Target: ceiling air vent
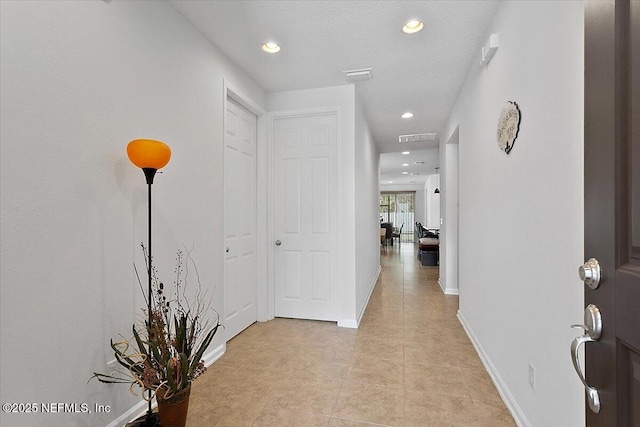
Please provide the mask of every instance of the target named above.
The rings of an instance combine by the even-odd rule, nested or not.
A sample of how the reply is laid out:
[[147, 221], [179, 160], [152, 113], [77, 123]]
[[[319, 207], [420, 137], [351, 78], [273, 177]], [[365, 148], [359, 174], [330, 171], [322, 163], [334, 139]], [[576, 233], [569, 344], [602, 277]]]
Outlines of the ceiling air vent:
[[437, 133], [426, 133], [425, 134], [421, 134], [399, 135], [399, 143], [422, 142], [435, 141]]
[[372, 68], [366, 68], [362, 69], [352, 70], [347, 71], [343, 71], [345, 78], [348, 82], [353, 82], [372, 79], [373, 75]]

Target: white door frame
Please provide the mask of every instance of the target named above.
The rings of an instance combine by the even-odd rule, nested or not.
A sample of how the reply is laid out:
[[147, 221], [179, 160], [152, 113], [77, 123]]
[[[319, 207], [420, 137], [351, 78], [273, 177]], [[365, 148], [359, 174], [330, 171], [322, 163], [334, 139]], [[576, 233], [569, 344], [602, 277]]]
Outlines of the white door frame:
[[[257, 307], [257, 321], [265, 321], [271, 319], [268, 314], [267, 293], [267, 283], [265, 279], [268, 275], [266, 246], [267, 238], [267, 184], [266, 180], [267, 170], [267, 147], [266, 140], [267, 118], [266, 111], [259, 106], [254, 100], [224, 78], [223, 81], [223, 139], [226, 132], [226, 121], [227, 103], [229, 98], [257, 116], [256, 142], [256, 201], [256, 257], [256, 265], [257, 291], [256, 299]], [[222, 253], [224, 253], [224, 238], [220, 242], [223, 246]], [[227, 225], [223, 224], [223, 230]], [[227, 315], [224, 312], [222, 318]]]
[[[267, 261], [268, 267], [267, 274], [268, 278], [267, 283], [267, 320], [273, 319], [275, 315], [275, 294], [274, 243], [274, 209], [273, 192], [274, 178], [273, 174], [274, 168], [274, 120], [286, 118], [295, 118], [318, 115], [335, 114], [336, 118], [336, 147], [335, 154], [338, 183], [342, 182], [342, 149], [343, 145], [342, 110], [340, 106], [321, 107], [268, 112], [267, 163], [268, 161], [267, 182], [268, 187], [267, 196], [268, 223], [267, 230]], [[334, 248], [336, 259], [337, 278], [336, 291], [336, 311], [339, 325], [343, 316], [342, 309], [343, 294], [344, 290], [341, 284], [344, 279], [342, 246], [338, 242], [344, 231], [342, 221], [338, 220], [336, 226], [336, 236]], [[343, 212], [343, 193], [342, 186], [338, 184], [337, 197], [335, 208], [338, 213]]]
[[[443, 221], [441, 228], [440, 267], [439, 271], [440, 275], [439, 284], [444, 294], [451, 295], [459, 295], [459, 216], [459, 199], [459, 125], [456, 125], [455, 129], [449, 138], [444, 144], [440, 143], [440, 155], [441, 172], [445, 172], [440, 178], [441, 192], [441, 217]], [[458, 150], [453, 156], [453, 146], [457, 146]], [[456, 173], [454, 177], [452, 170]], [[444, 208], [444, 216], [442, 214]]]

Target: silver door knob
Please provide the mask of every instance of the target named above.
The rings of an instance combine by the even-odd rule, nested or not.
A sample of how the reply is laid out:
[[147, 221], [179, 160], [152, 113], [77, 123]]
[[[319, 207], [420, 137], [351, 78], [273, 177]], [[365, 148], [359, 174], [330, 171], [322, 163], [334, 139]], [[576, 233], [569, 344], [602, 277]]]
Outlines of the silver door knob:
[[591, 258], [583, 265], [579, 267], [579, 276], [582, 281], [588, 286], [592, 289], [596, 289], [599, 285], [601, 279], [602, 273], [599, 263], [595, 258]]
[[279, 246], [283, 243], [279, 240], [276, 240], [275, 243], [276, 246]]
[[229, 247], [226, 247], [225, 250], [226, 253], [228, 253], [230, 249]]

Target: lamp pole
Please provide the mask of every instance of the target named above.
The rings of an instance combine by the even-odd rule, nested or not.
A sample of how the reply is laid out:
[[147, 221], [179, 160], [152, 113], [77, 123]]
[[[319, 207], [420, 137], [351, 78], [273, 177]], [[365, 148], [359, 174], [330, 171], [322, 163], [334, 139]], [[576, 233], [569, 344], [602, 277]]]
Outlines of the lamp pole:
[[[148, 187], [148, 292], [147, 296], [148, 314], [148, 335], [150, 335], [152, 320], [152, 210], [151, 206], [152, 200], [152, 189], [153, 179], [157, 169], [151, 168], [143, 168], [143, 169]], [[152, 411], [152, 391], [148, 389], [148, 407], [146, 421], [146, 425], [149, 427], [153, 427], [155, 424]], [[148, 354], [151, 355], [151, 345], [149, 342], [148, 349]], [[150, 341], [150, 336], [148, 338]]]
[[[127, 146], [127, 154], [132, 163], [143, 170], [148, 188], [148, 287], [147, 302], [148, 318], [147, 333], [149, 342], [148, 345], [148, 354], [151, 354], [151, 338], [152, 312], [152, 205], [152, 188], [153, 180], [157, 170], [165, 166], [169, 161], [171, 157], [171, 150], [169, 146], [160, 141], [148, 139], [138, 139], [130, 142]], [[146, 418], [144, 425], [148, 427], [155, 427], [157, 424], [153, 416], [152, 407], [152, 390], [148, 389], [148, 408]]]

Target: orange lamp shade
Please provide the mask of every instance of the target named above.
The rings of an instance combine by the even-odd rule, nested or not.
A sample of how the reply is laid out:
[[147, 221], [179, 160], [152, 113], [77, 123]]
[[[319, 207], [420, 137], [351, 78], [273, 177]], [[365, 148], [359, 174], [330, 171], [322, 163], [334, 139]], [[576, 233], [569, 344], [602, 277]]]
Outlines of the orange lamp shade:
[[138, 139], [130, 142], [127, 146], [127, 153], [130, 160], [133, 164], [140, 168], [160, 169], [165, 166], [169, 162], [171, 155], [171, 150], [168, 145], [160, 141], [148, 139]]

